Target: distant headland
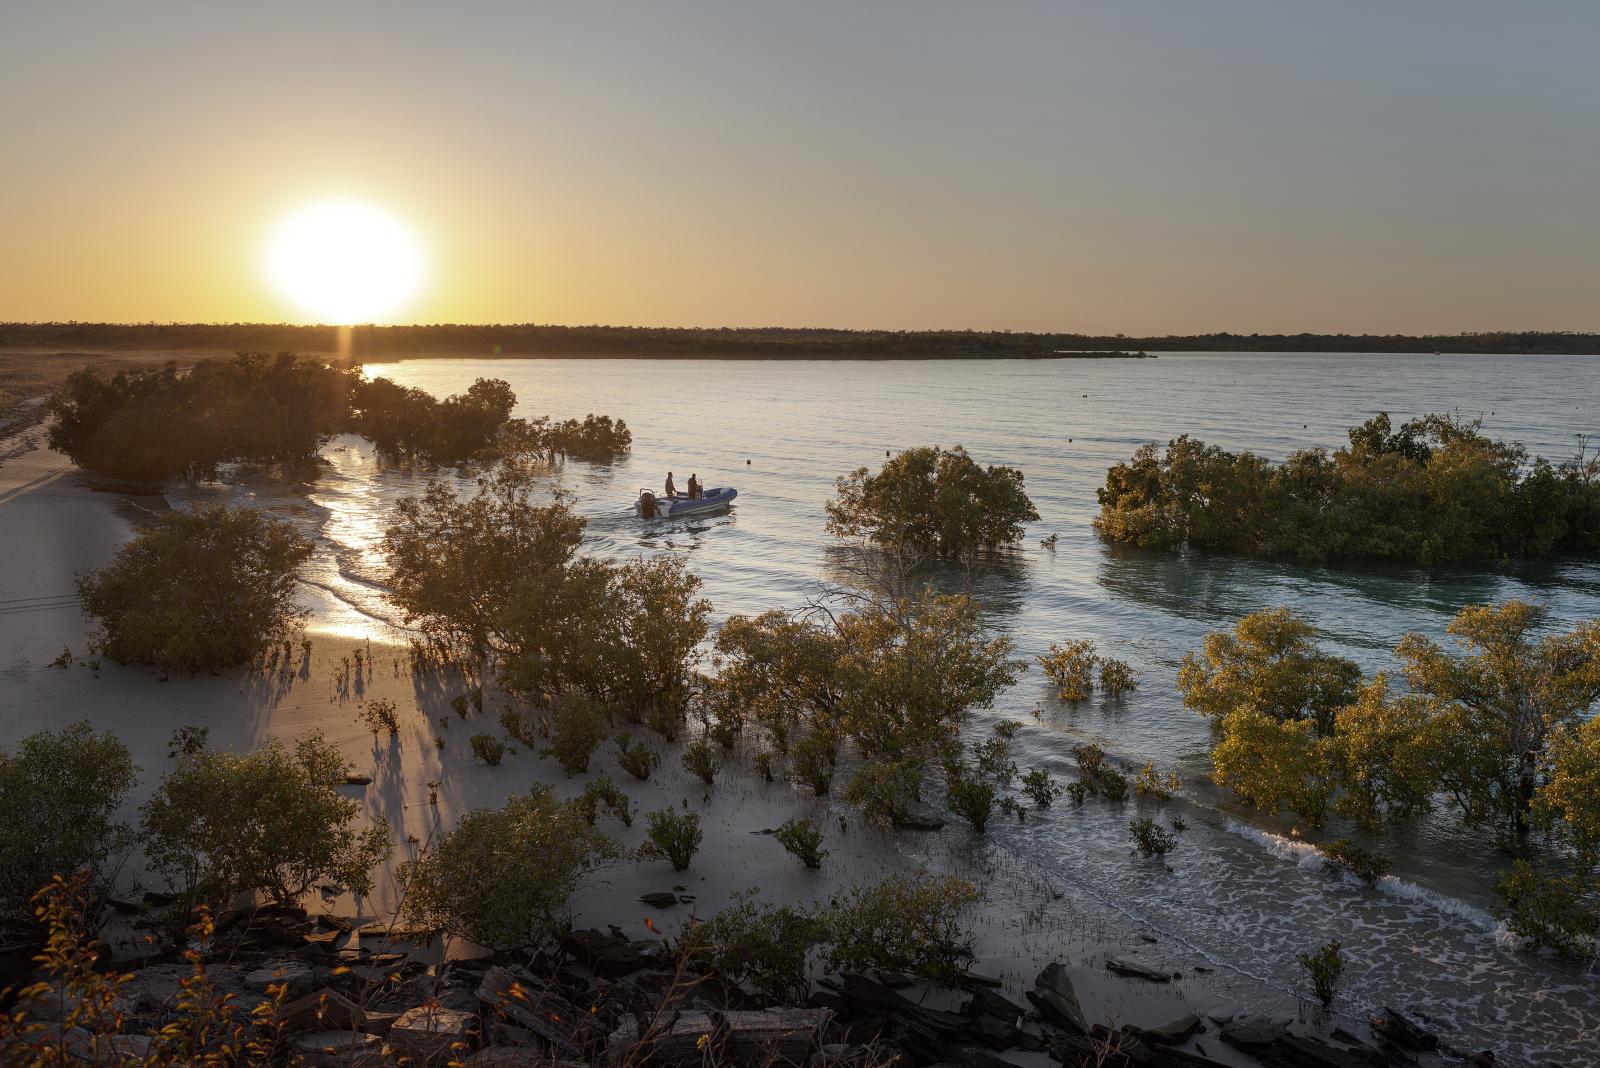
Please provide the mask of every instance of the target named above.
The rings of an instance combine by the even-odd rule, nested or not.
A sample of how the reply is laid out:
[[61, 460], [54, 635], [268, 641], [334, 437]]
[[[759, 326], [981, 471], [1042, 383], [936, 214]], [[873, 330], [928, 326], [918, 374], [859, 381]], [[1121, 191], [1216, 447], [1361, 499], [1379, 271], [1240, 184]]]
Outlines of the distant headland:
[[[1600, 333], [1526, 331], [1422, 335], [1221, 333], [1151, 336], [948, 330], [906, 331], [771, 327], [682, 328], [529, 324], [420, 324], [351, 327], [351, 353], [363, 357], [450, 356], [791, 359], [1048, 359], [1167, 352], [1335, 352], [1481, 354], [1600, 354]], [[124, 351], [268, 351], [333, 352], [335, 327], [285, 324], [221, 324], [48, 322], [44, 323], [0, 323], [0, 349], [103, 352]]]

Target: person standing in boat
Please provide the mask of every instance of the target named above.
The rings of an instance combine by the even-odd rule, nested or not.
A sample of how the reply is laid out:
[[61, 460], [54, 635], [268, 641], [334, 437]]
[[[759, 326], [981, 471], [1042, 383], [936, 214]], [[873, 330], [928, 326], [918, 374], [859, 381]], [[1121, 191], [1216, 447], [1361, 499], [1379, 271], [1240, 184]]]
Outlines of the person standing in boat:
[[699, 481], [696, 473], [692, 473], [687, 484], [688, 495], [691, 500], [701, 498], [703, 494], [703, 486]]
[[669, 499], [675, 499], [677, 495], [673, 478], [673, 474], [670, 470], [667, 474], [665, 482], [665, 496]]

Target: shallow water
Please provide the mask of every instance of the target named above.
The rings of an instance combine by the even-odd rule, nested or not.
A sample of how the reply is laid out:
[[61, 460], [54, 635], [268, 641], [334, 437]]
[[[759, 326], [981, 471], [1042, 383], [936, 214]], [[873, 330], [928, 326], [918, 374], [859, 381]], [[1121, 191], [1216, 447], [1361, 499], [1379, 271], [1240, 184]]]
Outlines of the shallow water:
[[[1080, 893], [1097, 897], [1237, 970], [1287, 988], [1298, 982], [1294, 954], [1338, 936], [1347, 953], [1349, 1005], [1420, 1010], [1469, 1048], [1492, 1046], [1517, 1059], [1561, 1058], [1600, 1042], [1600, 995], [1594, 975], [1510, 949], [1493, 915], [1492, 874], [1506, 859], [1448, 818], [1435, 818], [1377, 843], [1396, 860], [1396, 876], [1373, 891], [1327, 875], [1287, 826], [1238, 810], [1204, 782], [1207, 725], [1181, 707], [1174, 684], [1178, 660], [1207, 634], [1262, 606], [1287, 605], [1315, 621], [1331, 647], [1373, 670], [1390, 665], [1392, 645], [1409, 629], [1439, 637], [1460, 606], [1521, 595], [1547, 601], [1556, 626], [1600, 615], [1600, 564], [1565, 560], [1498, 573], [1397, 568], [1336, 570], [1214, 556], [1128, 552], [1105, 547], [1090, 530], [1105, 469], [1143, 443], [1187, 432], [1208, 442], [1281, 457], [1296, 447], [1341, 445], [1346, 429], [1385, 409], [1398, 421], [1435, 410], [1483, 416], [1488, 431], [1556, 460], [1572, 455], [1576, 433], [1600, 431], [1600, 358], [1371, 355], [1176, 354], [1146, 361], [836, 362], [421, 360], [366, 368], [441, 396], [462, 390], [479, 376], [506, 378], [519, 396], [519, 415], [607, 413], [625, 418], [635, 435], [633, 455], [613, 467], [568, 462], [551, 477], [576, 495], [595, 553], [686, 553], [718, 618], [797, 604], [826, 574], [830, 541], [822, 523], [834, 476], [915, 444], [963, 444], [982, 462], [1019, 466], [1041, 517], [1013, 559], [982, 570], [973, 589], [1028, 658], [1054, 641], [1087, 636], [1143, 673], [1140, 688], [1117, 707], [1057, 705], [1036, 669], [998, 703], [993, 717], [1023, 720], [1016, 760], [1071, 776], [1071, 745], [1090, 737], [1125, 759], [1179, 768], [1185, 779], [1184, 816], [1191, 826], [1166, 869], [1128, 858], [1125, 825], [1136, 805], [1064, 807], [1024, 825], [995, 824], [991, 847], [1025, 857]], [[325, 451], [330, 467], [309, 486], [243, 478], [239, 485], [181, 491], [244, 494], [299, 523], [319, 541], [315, 581], [352, 607], [346, 625], [359, 631], [367, 617], [397, 622], [382, 599], [380, 538], [385, 511], [426, 481], [420, 473], [382, 466], [362, 442], [340, 438]], [[658, 489], [669, 467], [682, 487], [692, 471], [708, 486], [733, 484], [741, 495], [731, 514], [650, 527], [634, 519], [630, 505], [640, 486]]]

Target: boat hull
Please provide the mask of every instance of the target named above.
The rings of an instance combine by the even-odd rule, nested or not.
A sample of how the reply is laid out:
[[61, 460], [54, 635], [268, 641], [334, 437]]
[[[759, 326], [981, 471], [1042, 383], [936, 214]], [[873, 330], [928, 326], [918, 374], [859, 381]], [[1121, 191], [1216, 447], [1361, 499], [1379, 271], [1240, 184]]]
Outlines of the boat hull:
[[[656, 498], [657, 519], [670, 519], [713, 512], [727, 507], [737, 496], [737, 491], [730, 487], [715, 487], [705, 490], [700, 498], [677, 497], [672, 499]], [[636, 515], [643, 519], [643, 506], [641, 500], [636, 500], [633, 505]]]

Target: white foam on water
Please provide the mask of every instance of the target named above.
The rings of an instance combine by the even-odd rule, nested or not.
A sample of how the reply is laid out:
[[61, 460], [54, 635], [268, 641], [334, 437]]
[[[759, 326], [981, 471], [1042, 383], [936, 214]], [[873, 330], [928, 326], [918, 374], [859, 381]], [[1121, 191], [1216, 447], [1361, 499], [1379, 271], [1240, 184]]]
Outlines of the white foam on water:
[[[1391, 875], [1380, 878], [1374, 886], [1375, 890], [1399, 901], [1422, 906], [1436, 913], [1452, 917], [1492, 937], [1505, 948], [1514, 948], [1518, 940], [1507, 929], [1504, 923], [1482, 908]], [[1328, 856], [1315, 845], [1228, 820], [1225, 828], [1238, 837], [1257, 844], [1270, 854], [1305, 870], [1315, 871], [1324, 869]], [[1360, 880], [1344, 872], [1343, 878], [1353, 885], [1364, 885]]]

